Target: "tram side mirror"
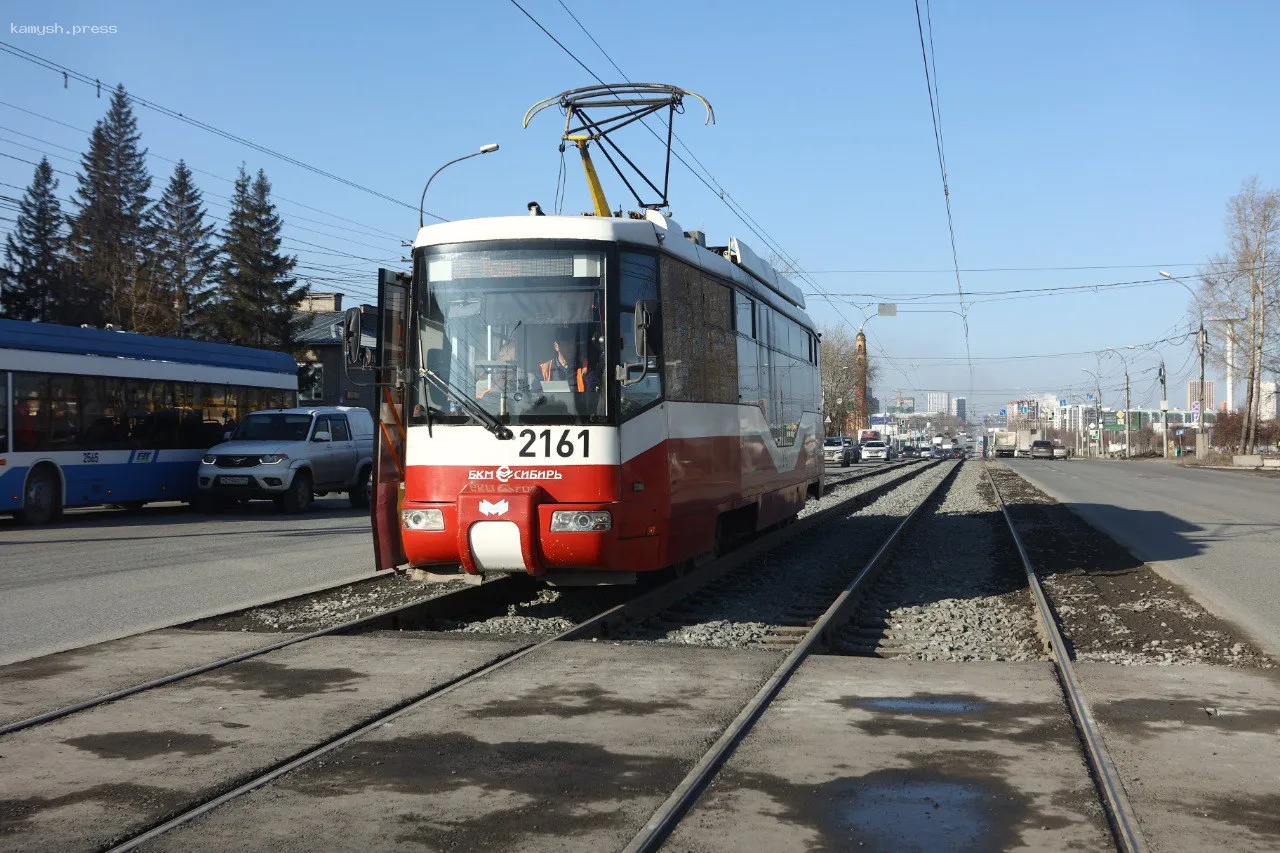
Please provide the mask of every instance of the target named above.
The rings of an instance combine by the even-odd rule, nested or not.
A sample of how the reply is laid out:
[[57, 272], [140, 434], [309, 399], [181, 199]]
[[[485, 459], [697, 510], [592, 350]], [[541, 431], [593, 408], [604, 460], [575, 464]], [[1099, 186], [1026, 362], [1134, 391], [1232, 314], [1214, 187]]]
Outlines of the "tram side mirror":
[[635, 305], [634, 322], [634, 337], [636, 353], [638, 357], [646, 359], [657, 355], [658, 341], [658, 330], [652, 323], [657, 310], [657, 302], [652, 300], [638, 300]]
[[342, 343], [344, 356], [347, 364], [353, 367], [360, 367], [362, 355], [361, 347], [362, 333], [362, 325], [361, 308], [353, 307], [345, 312], [342, 323]]

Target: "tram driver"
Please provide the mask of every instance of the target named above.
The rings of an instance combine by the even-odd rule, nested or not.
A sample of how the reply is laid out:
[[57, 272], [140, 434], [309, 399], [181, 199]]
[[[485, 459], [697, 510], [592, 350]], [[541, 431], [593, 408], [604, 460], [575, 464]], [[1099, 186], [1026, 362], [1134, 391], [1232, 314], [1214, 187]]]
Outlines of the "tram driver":
[[562, 328], [557, 331], [553, 339], [553, 355], [551, 359], [540, 364], [541, 381], [565, 381], [570, 389], [582, 393], [599, 391], [598, 374], [587, 355], [580, 352], [577, 337], [568, 329]]

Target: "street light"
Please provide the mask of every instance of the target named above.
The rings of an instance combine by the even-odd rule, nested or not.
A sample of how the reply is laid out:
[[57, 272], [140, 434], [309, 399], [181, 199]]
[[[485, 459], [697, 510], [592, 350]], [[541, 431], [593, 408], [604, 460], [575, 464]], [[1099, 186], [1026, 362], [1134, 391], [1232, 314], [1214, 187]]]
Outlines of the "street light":
[[1205, 353], [1207, 346], [1207, 339], [1204, 324], [1204, 313], [1194, 291], [1187, 283], [1165, 271], [1159, 271], [1160, 276], [1179, 283], [1187, 290], [1194, 300], [1198, 310], [1200, 321], [1197, 340], [1200, 358], [1200, 373], [1197, 427], [1197, 458], [1202, 458], [1202, 448], [1207, 451], [1207, 441], [1202, 441], [1201, 437], [1204, 436], [1205, 412], [1205, 396], [1204, 392], [1205, 378]]
[[[1122, 352], [1111, 347], [1107, 347], [1106, 351], [1119, 356], [1124, 366], [1125, 386], [1125, 458], [1131, 458], [1130, 418], [1131, 414], [1130, 387], [1130, 378], [1127, 360]], [[1132, 350], [1136, 348], [1128, 344], [1125, 349]]]
[[1098, 434], [1095, 440], [1095, 457], [1100, 456], [1101, 441], [1103, 428], [1101, 412], [1101, 404], [1100, 373], [1085, 368], [1081, 368], [1082, 371], [1087, 373], [1095, 378], [1096, 395], [1094, 409], [1094, 420], [1095, 428]]
[[447, 162], [440, 167], [433, 173], [424, 187], [420, 202], [420, 227], [424, 226], [424, 213], [425, 197], [431, 183], [438, 174], [449, 166], [467, 159], [499, 150], [499, 144], [495, 143], [490, 143], [482, 146], [478, 151], [452, 160]]

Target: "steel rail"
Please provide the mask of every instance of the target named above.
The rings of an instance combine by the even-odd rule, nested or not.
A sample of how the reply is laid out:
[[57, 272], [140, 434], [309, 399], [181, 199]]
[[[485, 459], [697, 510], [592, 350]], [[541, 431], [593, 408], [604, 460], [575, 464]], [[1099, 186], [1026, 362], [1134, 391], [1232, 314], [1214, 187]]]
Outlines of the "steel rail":
[[624, 853], [647, 853], [658, 849], [695, 803], [737, 747], [792, 676], [816, 646], [826, 645], [830, 635], [850, 614], [865, 586], [876, 576], [903, 532], [944, 485], [952, 480], [961, 467], [957, 462], [901, 521], [884, 541], [871, 559], [867, 562], [710, 748], [624, 849]]
[[[496, 586], [514, 586], [515, 579], [502, 578], [482, 585], [443, 591], [393, 608], [285, 639], [97, 696], [0, 726], [0, 736], [66, 717], [73, 714], [246, 660], [293, 645], [321, 637], [339, 634], [371, 625], [383, 620], [393, 620], [407, 611], [443, 605], [444, 600], [461, 596], [468, 597], [489, 596], [506, 590], [495, 589]], [[293, 600], [301, 596], [292, 596], [282, 601]]]
[[[481, 586], [443, 591], [396, 607], [272, 643], [136, 684], [5, 724], [0, 725], [0, 737], [59, 719], [115, 701], [269, 653], [293, 645], [321, 637], [337, 635], [372, 625], [380, 621], [394, 620], [405, 613], [427, 607], [434, 610], [455, 599], [487, 598], [509, 592], [504, 587], [513, 587], [524, 580], [524, 576], [514, 575], [487, 582]], [[878, 469], [865, 472], [848, 472], [848, 476], [829, 485], [843, 485], [886, 470]], [[297, 600], [327, 589], [257, 605], [257, 607]], [[205, 621], [255, 608], [239, 609], [198, 620]], [[349, 585], [349, 581], [332, 588]], [[904, 466], [895, 464], [894, 469]]]
[[1090, 771], [1117, 845], [1125, 853], [1144, 853], [1149, 850], [1113, 759], [1082, 688], [1050, 605], [990, 468], [984, 465], [984, 469], [1015, 545], [1025, 571], [1029, 588], [1035, 600], [1041, 626], [1048, 640], [1056, 671], [1074, 723], [1081, 740]]
[[[633, 616], [622, 615], [621, 611], [634, 606], [643, 611], [656, 604], [663, 594], [678, 590], [678, 596], [683, 597], [735, 568], [742, 566], [762, 550], [771, 550], [814, 525], [804, 523], [822, 519], [871, 493], [893, 490], [934, 465], [910, 466], [908, 475], [883, 484], [794, 524], [765, 536], [748, 547], [734, 551], [690, 575], [677, 579], [631, 601], [608, 609], [548, 639], [511, 650], [489, 662], [411, 697], [342, 732], [325, 742], [277, 765], [240, 785], [108, 848], [104, 853], [124, 853], [197, 818], [236, 798], [253, 791], [290, 772], [306, 765], [430, 702], [462, 688], [557, 642], [605, 634], [610, 624], [639, 621]], [[717, 572], [721, 564], [731, 568]]]

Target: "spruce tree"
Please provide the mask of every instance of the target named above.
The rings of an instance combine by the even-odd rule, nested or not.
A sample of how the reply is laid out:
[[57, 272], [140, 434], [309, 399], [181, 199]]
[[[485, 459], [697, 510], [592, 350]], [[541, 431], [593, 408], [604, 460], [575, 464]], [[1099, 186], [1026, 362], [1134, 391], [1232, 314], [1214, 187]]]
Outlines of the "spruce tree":
[[0, 312], [9, 319], [67, 322], [72, 318], [66, 317], [67, 281], [65, 261], [61, 254], [65, 238], [60, 233], [63, 222], [59, 202], [55, 194], [58, 184], [47, 158], [43, 158], [36, 168], [32, 182], [21, 199], [15, 225], [5, 240], [2, 292], [0, 296]]
[[71, 233], [67, 250], [75, 271], [72, 305], [77, 321], [98, 325], [109, 322], [142, 332], [162, 331], [167, 301], [172, 304], [162, 285], [147, 269], [151, 237], [147, 193], [151, 184], [135, 118], [122, 84], [114, 91], [106, 117], [96, 123], [77, 178], [79, 186], [73, 202], [78, 210], [70, 219]]
[[210, 328], [213, 276], [217, 263], [217, 253], [210, 240], [215, 230], [206, 220], [201, 193], [194, 183], [191, 171], [180, 159], [162, 197], [153, 210], [154, 236], [151, 273], [172, 295], [166, 334], [182, 337], [207, 337], [214, 331]]
[[302, 321], [295, 319], [297, 304], [307, 292], [306, 284], [300, 286], [292, 274], [297, 258], [280, 253], [282, 223], [270, 198], [271, 185], [261, 169], [253, 181], [241, 166], [233, 194], [232, 207], [223, 236], [218, 305], [218, 325], [226, 341], [249, 346], [291, 351]]

